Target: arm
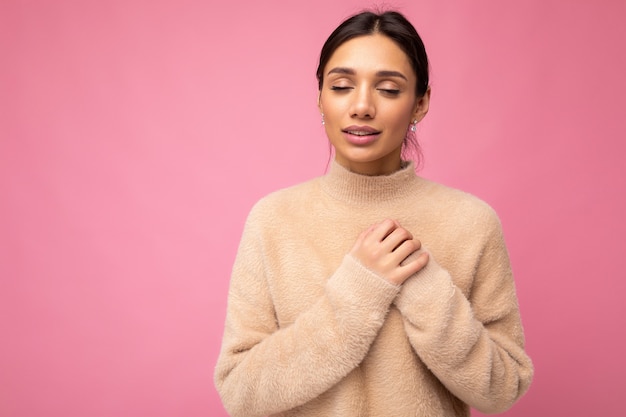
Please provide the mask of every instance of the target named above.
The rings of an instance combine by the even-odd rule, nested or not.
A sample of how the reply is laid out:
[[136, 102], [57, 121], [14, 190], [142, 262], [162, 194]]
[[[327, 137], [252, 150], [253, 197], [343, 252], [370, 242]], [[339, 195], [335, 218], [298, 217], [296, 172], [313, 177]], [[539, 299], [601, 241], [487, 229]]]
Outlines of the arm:
[[[291, 325], [280, 328], [277, 323], [271, 294], [267, 284], [262, 246], [258, 238], [261, 232], [248, 221], [233, 270], [222, 348], [215, 372], [215, 382], [225, 407], [232, 416], [261, 416], [287, 410], [307, 402], [331, 388], [362, 361], [384, 320], [389, 307], [399, 290], [397, 286], [388, 283], [367, 269], [351, 255], [347, 255], [339, 267], [326, 283], [324, 293], [316, 303], [299, 315]], [[290, 277], [297, 286], [298, 277]]]
[[526, 392], [532, 379], [533, 371], [532, 363], [524, 350], [524, 338], [510, 265], [499, 222], [494, 214], [477, 263], [469, 301], [460, 289], [455, 286], [448, 272], [438, 265], [432, 255], [427, 266], [406, 281], [395, 303], [402, 314], [407, 335], [418, 356], [453, 394], [471, 406], [483, 412], [491, 413], [504, 411]]

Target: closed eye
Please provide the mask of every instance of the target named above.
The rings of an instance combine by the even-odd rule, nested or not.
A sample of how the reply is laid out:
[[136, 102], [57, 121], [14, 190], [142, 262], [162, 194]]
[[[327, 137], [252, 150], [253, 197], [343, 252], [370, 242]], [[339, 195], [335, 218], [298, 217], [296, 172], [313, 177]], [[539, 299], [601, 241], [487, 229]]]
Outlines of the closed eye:
[[332, 86], [329, 88], [333, 91], [342, 91], [347, 90], [353, 88], [351, 87], [336, 86]]
[[397, 95], [401, 92], [400, 91], [399, 89], [377, 89], [380, 91], [386, 94], [393, 95]]

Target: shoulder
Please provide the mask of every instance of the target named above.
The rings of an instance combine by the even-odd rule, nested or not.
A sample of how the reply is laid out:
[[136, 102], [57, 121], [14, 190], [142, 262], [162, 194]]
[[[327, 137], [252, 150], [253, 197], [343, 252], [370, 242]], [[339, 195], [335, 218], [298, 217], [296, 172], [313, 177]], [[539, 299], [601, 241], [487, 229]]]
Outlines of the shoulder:
[[319, 177], [295, 185], [274, 191], [263, 197], [254, 204], [248, 216], [247, 223], [262, 224], [272, 224], [279, 219], [283, 220], [302, 210], [305, 207], [313, 200], [317, 198], [320, 192]]
[[485, 230], [497, 230], [501, 228], [500, 220], [496, 212], [488, 203], [476, 196], [467, 192], [444, 185], [424, 178], [420, 178], [421, 187], [423, 187], [426, 204], [441, 221], [452, 227], [473, 230], [480, 229]]

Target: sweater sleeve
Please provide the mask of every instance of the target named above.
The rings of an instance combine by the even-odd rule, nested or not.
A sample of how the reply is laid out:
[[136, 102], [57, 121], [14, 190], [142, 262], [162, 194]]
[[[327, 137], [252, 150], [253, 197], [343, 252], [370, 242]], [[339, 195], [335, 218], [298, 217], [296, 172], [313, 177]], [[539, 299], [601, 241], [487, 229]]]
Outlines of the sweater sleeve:
[[[258, 237], [262, 231], [248, 220], [232, 272], [222, 347], [215, 371], [215, 384], [225, 407], [232, 417], [248, 417], [263, 416], [288, 410], [316, 398], [337, 383], [362, 361], [382, 324], [391, 304], [400, 289], [382, 280], [349, 255], [345, 256], [341, 264], [325, 285], [323, 295], [309, 308], [300, 314], [294, 322], [284, 328], [278, 325], [272, 299], [276, 294], [271, 293], [266, 277], [263, 248]], [[297, 281], [303, 277], [280, 277]]]
[[420, 358], [446, 387], [458, 398], [482, 412], [489, 413], [501, 412], [511, 407], [515, 401], [525, 393], [533, 377], [533, 365], [524, 350], [524, 337], [510, 264], [499, 221], [494, 213], [478, 260], [469, 299], [455, 286], [451, 277], [432, 257], [426, 267], [406, 281], [395, 303], [403, 317], [405, 330], [413, 347]]

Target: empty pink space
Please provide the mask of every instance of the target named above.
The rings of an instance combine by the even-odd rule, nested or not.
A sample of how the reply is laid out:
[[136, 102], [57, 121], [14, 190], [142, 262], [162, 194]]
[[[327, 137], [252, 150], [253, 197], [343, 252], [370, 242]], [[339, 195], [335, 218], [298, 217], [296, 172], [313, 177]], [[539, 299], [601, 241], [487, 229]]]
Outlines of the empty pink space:
[[[254, 202], [269, 192], [324, 173], [329, 155], [317, 108], [316, 61], [325, 38], [343, 18], [373, 4], [358, 1], [278, 2], [125, 1], [89, 2], [63, 0], [58, 2], [6, 1], [0, 3], [0, 331], [0, 416], [226, 416], [211, 380], [222, 334], [230, 271], [246, 215]], [[536, 376], [530, 391], [506, 416], [620, 416], [626, 359], [623, 237], [626, 233], [626, 120], [623, 116], [626, 66], [624, 51], [626, 4], [621, 1], [436, 2], [398, 1], [391, 5], [406, 14], [424, 38], [432, 63], [432, 110], [417, 130], [424, 153], [423, 176], [474, 193], [495, 207], [501, 218], [514, 269], [529, 353], [535, 362]]]

